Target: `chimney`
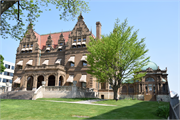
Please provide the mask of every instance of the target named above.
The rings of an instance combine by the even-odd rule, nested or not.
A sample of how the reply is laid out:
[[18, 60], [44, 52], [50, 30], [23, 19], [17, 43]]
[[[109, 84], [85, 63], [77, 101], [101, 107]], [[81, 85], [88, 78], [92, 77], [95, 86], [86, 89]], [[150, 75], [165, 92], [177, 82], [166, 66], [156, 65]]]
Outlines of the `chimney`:
[[98, 22], [96, 22], [96, 37], [97, 39], [101, 39], [101, 24], [98, 20]]

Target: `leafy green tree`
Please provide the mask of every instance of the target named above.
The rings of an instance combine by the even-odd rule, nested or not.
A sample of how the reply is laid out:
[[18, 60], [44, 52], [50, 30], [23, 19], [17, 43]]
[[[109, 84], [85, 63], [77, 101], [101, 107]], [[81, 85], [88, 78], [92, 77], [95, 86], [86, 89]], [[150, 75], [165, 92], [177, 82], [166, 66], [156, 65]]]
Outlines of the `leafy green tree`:
[[4, 66], [4, 62], [3, 61], [4, 59], [2, 55], [0, 55], [0, 72], [4, 72], [5, 67]]
[[[11, 0], [13, 1], [6, 0], [2, 0], [0, 9], [1, 11], [1, 20], [0, 27], [1, 31], [0, 35], [5, 39], [9, 35], [17, 40], [21, 40], [25, 33], [27, 29], [23, 27], [26, 25], [24, 23], [27, 21], [32, 22], [33, 26], [34, 25], [33, 22], [36, 21], [37, 21], [37, 19], [43, 11], [41, 10], [43, 9], [51, 4], [59, 10], [60, 12], [59, 17], [60, 15], [60, 19], [69, 20], [74, 20], [74, 19], [80, 12], [80, 11], [84, 12], [89, 11], [88, 4], [87, 2], [79, 0]], [[44, 9], [49, 11], [52, 9]], [[11, 20], [13, 24], [10, 24], [9, 20], [10, 22]]]
[[117, 19], [113, 30], [109, 35], [103, 36], [102, 35], [102, 39], [98, 40], [91, 38], [89, 44], [87, 47], [88, 51], [91, 53], [87, 55], [87, 63], [89, 64], [89, 68], [88, 73], [94, 76], [98, 79], [98, 82], [102, 83], [106, 82], [110, 84], [111, 85], [114, 92], [114, 99], [118, 98], [117, 97], [117, 93], [118, 89], [122, 85], [124, 80], [127, 80], [127, 82], [131, 82], [126, 79], [132, 78], [131, 80], [136, 81], [134, 80], [139, 80], [147, 73], [142, 73], [140, 72], [142, 67], [146, 64], [149, 58], [150, 57], [146, 57], [146, 53], [148, 52], [148, 49], [145, 49], [145, 45], [144, 42], [145, 38], [142, 38], [139, 42], [138, 39], [138, 30], [137, 30], [133, 32], [132, 33], [133, 27], [127, 25], [127, 19], [121, 24], [119, 24], [119, 19]]

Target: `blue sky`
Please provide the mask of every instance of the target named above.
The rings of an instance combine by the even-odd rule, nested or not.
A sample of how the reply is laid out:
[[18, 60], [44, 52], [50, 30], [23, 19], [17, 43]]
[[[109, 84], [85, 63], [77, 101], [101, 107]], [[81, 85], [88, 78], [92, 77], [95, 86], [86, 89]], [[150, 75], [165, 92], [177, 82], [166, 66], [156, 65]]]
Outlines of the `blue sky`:
[[[180, 61], [179, 56], [180, 52], [179, 47], [179, 42], [180, 38], [179, 35], [180, 31], [179, 30], [180, 26], [179, 22], [180, 0], [93, 0], [89, 1], [88, 0], [90, 9], [89, 13], [82, 13], [85, 22], [89, 29], [92, 27], [92, 32], [96, 37], [96, 22], [100, 21], [102, 25], [101, 32], [102, 36], [108, 34], [113, 30], [115, 19], [119, 18], [122, 23], [127, 17], [129, 26], [134, 26], [134, 30], [139, 29], [138, 38], [146, 38], [145, 41], [146, 46], [149, 50], [146, 56], [150, 56], [151, 58], [150, 60], [156, 63], [161, 69], [165, 69], [167, 67], [169, 85], [171, 90], [177, 92], [180, 96], [179, 66]], [[34, 27], [36, 32], [40, 34], [46, 34], [56, 32], [67, 31], [72, 30], [78, 20], [76, 19], [73, 21], [64, 21], [59, 19], [59, 11], [55, 9], [56, 8], [52, 5], [48, 7], [52, 10], [50, 11], [44, 11], [38, 19], [38, 22], [35, 22], [36, 25]], [[4, 56], [5, 60], [11, 62], [15, 63], [16, 52], [19, 42], [14, 39], [10, 37], [7, 39], [0, 39], [0, 53]]]

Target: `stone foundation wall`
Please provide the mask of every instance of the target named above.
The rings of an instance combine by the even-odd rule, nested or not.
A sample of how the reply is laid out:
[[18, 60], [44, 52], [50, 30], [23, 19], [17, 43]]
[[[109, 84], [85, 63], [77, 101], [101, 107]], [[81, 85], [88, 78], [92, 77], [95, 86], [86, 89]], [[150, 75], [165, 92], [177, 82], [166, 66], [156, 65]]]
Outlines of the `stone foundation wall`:
[[109, 92], [99, 92], [98, 98], [102, 98], [103, 95], [104, 97], [104, 99], [114, 99], [114, 93], [112, 92], [107, 93]]
[[119, 99], [133, 99], [144, 100], [144, 95], [121, 95], [120, 94]]
[[161, 101], [162, 98], [162, 101], [166, 102], [170, 102], [170, 96], [168, 95], [156, 95], [156, 99], [157, 101]]

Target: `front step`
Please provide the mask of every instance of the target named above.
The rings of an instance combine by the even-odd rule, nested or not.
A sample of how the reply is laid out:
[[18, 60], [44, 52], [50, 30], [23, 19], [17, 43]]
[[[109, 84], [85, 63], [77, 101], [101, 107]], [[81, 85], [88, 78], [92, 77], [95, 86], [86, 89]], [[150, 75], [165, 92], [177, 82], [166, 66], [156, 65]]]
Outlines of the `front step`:
[[0, 95], [0, 98], [3, 99], [23, 99], [32, 100], [33, 94], [34, 96], [34, 91], [9, 91], [11, 92], [7, 92]]

